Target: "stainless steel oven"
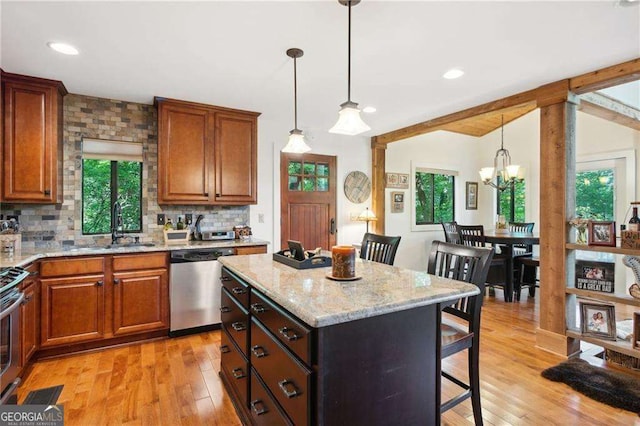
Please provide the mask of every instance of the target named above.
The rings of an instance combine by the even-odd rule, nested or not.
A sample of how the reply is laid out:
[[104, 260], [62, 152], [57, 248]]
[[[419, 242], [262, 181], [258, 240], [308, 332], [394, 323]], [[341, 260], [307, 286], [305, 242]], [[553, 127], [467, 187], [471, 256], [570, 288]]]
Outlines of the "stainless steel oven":
[[24, 294], [19, 290], [18, 285], [28, 274], [26, 270], [19, 268], [8, 268], [0, 271], [0, 388], [0, 404], [17, 403], [15, 392], [21, 380], [18, 376], [20, 369], [20, 338], [19, 334], [20, 306], [24, 299]]

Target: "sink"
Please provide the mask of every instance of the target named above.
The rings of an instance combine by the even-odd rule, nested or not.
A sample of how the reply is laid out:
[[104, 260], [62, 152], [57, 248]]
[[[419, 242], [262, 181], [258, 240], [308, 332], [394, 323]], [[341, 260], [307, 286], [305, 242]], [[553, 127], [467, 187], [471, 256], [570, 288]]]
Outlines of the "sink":
[[134, 243], [111, 244], [110, 244], [104, 247], [107, 248], [113, 249], [118, 248], [122, 248], [141, 247], [153, 247], [156, 245], [153, 243], [145, 243], [137, 242], [139, 243], [132, 242]]

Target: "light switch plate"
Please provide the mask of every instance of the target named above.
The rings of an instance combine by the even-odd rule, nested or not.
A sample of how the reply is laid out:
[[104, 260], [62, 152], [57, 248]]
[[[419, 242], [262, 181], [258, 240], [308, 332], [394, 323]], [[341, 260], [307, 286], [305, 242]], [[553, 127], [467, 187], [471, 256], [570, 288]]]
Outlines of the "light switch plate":
[[159, 225], [161, 226], [165, 224], [165, 214], [157, 214], [157, 225]]

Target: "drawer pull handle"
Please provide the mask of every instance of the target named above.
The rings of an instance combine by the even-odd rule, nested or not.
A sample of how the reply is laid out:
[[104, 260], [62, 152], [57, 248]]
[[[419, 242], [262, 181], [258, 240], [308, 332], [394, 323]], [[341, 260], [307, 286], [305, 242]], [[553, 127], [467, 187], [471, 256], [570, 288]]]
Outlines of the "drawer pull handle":
[[251, 348], [252, 353], [254, 354], [256, 358], [261, 358], [267, 356], [268, 354], [263, 347], [256, 345]]
[[250, 402], [250, 405], [255, 414], [259, 416], [268, 412], [268, 410], [265, 405], [261, 400], [255, 400]]
[[234, 287], [232, 290], [233, 294], [238, 295], [245, 294], [247, 290], [241, 287]]
[[240, 379], [245, 377], [245, 374], [242, 368], [236, 368], [232, 370], [232, 373], [235, 379]]
[[223, 282], [231, 281], [232, 279], [231, 277], [227, 276], [221, 276], [220, 279]]
[[231, 308], [227, 307], [228, 306], [224, 306], [220, 308], [220, 310], [222, 313], [226, 313], [231, 312]]
[[231, 351], [228, 345], [221, 345], [220, 348], [220, 352], [223, 353], [229, 353]]
[[255, 303], [251, 305], [251, 309], [256, 313], [261, 313], [265, 312], [265, 309], [263, 305], [258, 303]]
[[286, 327], [279, 328], [278, 330], [279, 334], [289, 341], [293, 341], [297, 340], [300, 336], [297, 335], [294, 330], [285, 326]]
[[283, 392], [287, 398], [292, 398], [297, 396], [301, 394], [300, 393], [293, 382], [289, 380], [284, 380], [279, 382], [278, 381], [278, 385]]
[[232, 328], [236, 331], [242, 331], [246, 330], [246, 325], [242, 322], [235, 322], [231, 324]]

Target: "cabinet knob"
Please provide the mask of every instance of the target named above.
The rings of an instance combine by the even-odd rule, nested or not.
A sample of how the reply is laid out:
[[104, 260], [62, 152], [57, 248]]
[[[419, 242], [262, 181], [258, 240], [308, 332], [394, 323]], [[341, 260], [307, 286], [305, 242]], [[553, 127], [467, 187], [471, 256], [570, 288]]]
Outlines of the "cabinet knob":
[[224, 354], [225, 353], [229, 353], [230, 351], [230, 349], [228, 345], [221, 345], [220, 348], [220, 352]]
[[231, 324], [232, 328], [237, 332], [246, 330], [246, 325], [242, 322], [235, 322]]
[[96, 284], [98, 286], [103, 286], [104, 284], [104, 282], [102, 281], [97, 281]]
[[300, 336], [297, 335], [294, 330], [285, 326], [286, 327], [279, 328], [278, 330], [279, 334], [283, 336], [287, 341], [293, 341], [297, 340]]
[[220, 279], [223, 282], [231, 281], [232, 279], [231, 277], [227, 276], [221, 276]]
[[256, 345], [251, 348], [251, 352], [255, 355], [256, 358], [260, 358], [264, 357], [268, 355], [264, 348], [260, 346]]
[[207, 193], [204, 193], [205, 198], [206, 197], [210, 196], [209, 195], [208, 191]]
[[120, 284], [121, 280], [116, 278], [113, 280], [114, 284], [115, 285], [116, 285]]
[[265, 312], [265, 310], [264, 306], [258, 303], [255, 303], [251, 305], [251, 309], [256, 313], [261, 313]]
[[240, 368], [236, 368], [232, 370], [232, 375], [233, 373], [234, 378], [239, 379], [246, 377], [244, 371]]
[[51, 191], [49, 189], [45, 189], [44, 191], [44, 195], [48, 196], [51, 195]]
[[221, 313], [226, 313], [231, 312], [231, 309], [229, 307], [225, 306], [224, 306], [220, 308]]
[[238, 295], [245, 294], [247, 290], [241, 287], [234, 287], [232, 290], [233, 294]]

